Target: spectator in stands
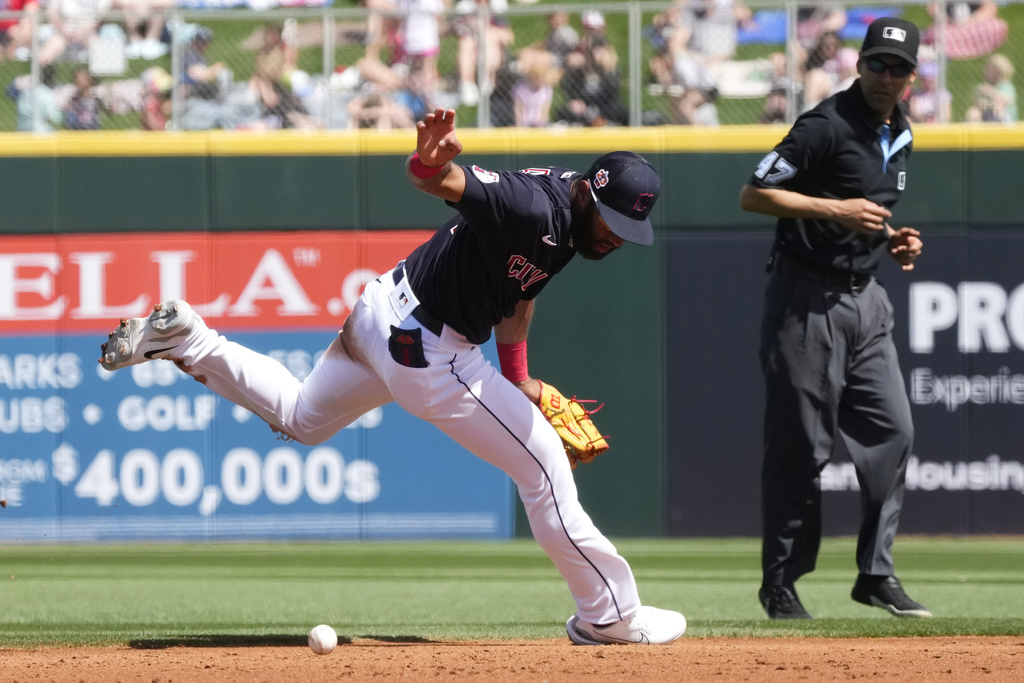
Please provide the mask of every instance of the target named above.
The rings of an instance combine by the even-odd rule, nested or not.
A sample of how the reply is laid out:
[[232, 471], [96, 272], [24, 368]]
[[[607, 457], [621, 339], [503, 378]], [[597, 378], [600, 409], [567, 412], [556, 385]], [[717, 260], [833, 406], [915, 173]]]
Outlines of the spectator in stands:
[[806, 0], [797, 9], [797, 42], [803, 49], [810, 50], [819, 40], [823, 34], [830, 32], [838, 34], [845, 26], [847, 22], [847, 15], [842, 3], [834, 0]]
[[577, 48], [579, 41], [579, 36], [569, 22], [569, 14], [565, 11], [552, 13], [548, 19], [549, 31], [544, 42], [545, 49], [554, 56], [554, 66], [561, 67], [567, 55]]
[[552, 13], [548, 18], [549, 31], [544, 40], [536, 42], [521, 49], [516, 57], [519, 70], [523, 73], [530, 71], [535, 65], [548, 69], [552, 72], [561, 70], [564, 65], [566, 57], [575, 50], [579, 43], [580, 38], [575, 30], [569, 23], [569, 14], [565, 11]]
[[30, 83], [21, 91], [12, 82], [12, 87], [8, 89], [8, 94], [15, 98], [17, 102], [17, 120], [16, 127], [18, 131], [33, 132], [47, 132], [57, 130], [63, 122], [63, 111], [56, 104], [54, 90], [57, 86], [55, 71], [53, 65], [46, 65], [41, 70], [41, 78], [39, 83], [33, 88]]
[[[491, 99], [492, 125], [505, 126], [525, 125], [518, 122], [516, 98], [523, 98], [520, 108], [532, 97], [540, 99], [539, 94], [544, 89], [540, 86], [530, 85], [545, 83], [552, 88], [560, 82], [564, 72], [563, 68], [567, 59], [580, 45], [580, 36], [569, 23], [569, 13], [561, 11], [550, 14], [548, 20], [549, 28], [545, 38], [521, 49], [514, 59], [498, 71], [494, 95]], [[547, 125], [550, 114], [550, 99], [543, 123], [538, 125]]]
[[685, 51], [689, 36], [689, 32], [682, 29], [682, 20], [681, 16], [683, 5], [676, 3], [654, 17], [651, 24], [643, 28], [643, 34], [655, 52], [655, 56], [649, 62], [653, 80], [664, 86], [670, 85], [672, 81], [671, 74], [674, 55]]
[[603, 35], [590, 35], [581, 39], [580, 48], [568, 56], [561, 86], [566, 101], [556, 114], [556, 120], [570, 125], [601, 126], [612, 124], [625, 126], [628, 122], [628, 114], [622, 100], [622, 76], [618, 67], [616, 55]]
[[[682, 3], [677, 3], [655, 17], [645, 36], [657, 53], [649, 61], [652, 79], [649, 91], [653, 94], [667, 94], [668, 123], [681, 125], [718, 125], [717, 100], [717, 79], [708, 66], [716, 63], [714, 58], [691, 51], [690, 47], [695, 17], [693, 10]], [[711, 32], [700, 34], [709, 39]]]
[[88, 47], [96, 36], [100, 25], [112, 6], [112, 0], [50, 0], [47, 10], [48, 21], [54, 28], [53, 33], [40, 49], [39, 60], [41, 65], [50, 64], [62, 56], [77, 61], [86, 61]]
[[[947, 14], [944, 36], [944, 54], [951, 59], [973, 59], [992, 53], [1004, 43], [1008, 34], [1008, 25], [998, 15], [997, 3], [993, 0], [984, 0], [974, 3], [950, 1], [946, 5]], [[922, 33], [922, 44], [935, 46], [937, 34], [934, 24]], [[940, 13], [940, 5], [931, 3], [928, 10], [934, 19]]]
[[836, 58], [843, 45], [838, 33], [831, 31], [826, 31], [821, 34], [813, 48], [809, 51], [800, 68], [803, 77], [804, 87], [804, 102], [803, 107], [805, 111], [811, 109], [831, 94], [838, 81], [838, 63]]
[[848, 89], [859, 76], [857, 65], [859, 58], [859, 53], [856, 48], [848, 47], [842, 47], [839, 50], [835, 59], [836, 70], [834, 78], [836, 82], [833, 86], [829, 94], [832, 95], [844, 90]]
[[427, 92], [436, 93], [439, 87], [439, 76], [437, 64], [440, 48], [439, 18], [446, 10], [445, 0], [396, 0], [397, 8], [402, 15], [399, 37], [400, 60], [406, 61], [410, 69], [415, 68], [421, 72], [421, 77]]
[[171, 96], [173, 89], [173, 79], [165, 70], [159, 67], [151, 67], [143, 72], [140, 77], [145, 91], [140, 112], [140, 126], [144, 130], [164, 131], [172, 115], [172, 103]]
[[713, 0], [705, 4], [684, 3], [680, 14], [679, 35], [673, 37], [674, 52], [678, 55], [681, 47], [694, 55], [706, 66], [712, 63], [733, 58], [738, 42], [738, 27], [751, 21], [752, 11], [738, 0]]
[[600, 36], [606, 38], [606, 21], [603, 13], [597, 10], [586, 10], [581, 15], [581, 23], [583, 30], [583, 35], [582, 39], [586, 41], [596, 36]]
[[100, 126], [100, 118], [103, 105], [99, 98], [93, 93], [93, 89], [97, 82], [87, 69], [81, 67], [75, 71], [74, 78], [75, 91], [65, 108], [64, 123], [65, 128], [71, 130], [98, 130]]
[[952, 95], [948, 89], [938, 90], [938, 66], [935, 62], [927, 61], [920, 61], [917, 70], [917, 78], [909, 92], [907, 100], [907, 113], [910, 120], [915, 123], [947, 123], [951, 121], [951, 107]]
[[505, 61], [495, 74], [493, 89], [490, 96], [490, 117], [492, 127], [512, 127], [516, 125], [513, 91], [523, 78], [521, 71], [527, 70], [519, 59], [510, 59]]
[[655, 52], [648, 64], [651, 73], [652, 85], [652, 92], [656, 94], [667, 93], [674, 97], [681, 96], [686, 87], [695, 87], [699, 81], [713, 86], [713, 77], [703, 66], [696, 56], [691, 54], [687, 48], [691, 34], [689, 29], [683, 25], [682, 15], [685, 4], [678, 3], [671, 6], [664, 12], [655, 16], [650, 26], [645, 29], [644, 33]]
[[717, 0], [706, 4], [692, 4], [684, 1], [678, 2], [656, 17], [647, 32], [648, 39], [657, 52], [649, 64], [654, 82], [652, 92], [664, 92], [669, 95], [674, 117], [686, 124], [693, 124], [695, 113], [701, 121], [698, 125], [717, 125], [717, 102], [720, 75], [735, 58], [735, 51], [738, 41], [739, 27], [752, 20], [752, 13], [745, 5], [735, 0]]
[[284, 40], [284, 24], [277, 22], [272, 22], [265, 25], [262, 30], [262, 43], [256, 53], [254, 64], [254, 71], [263, 75], [273, 81], [280, 81], [286, 79], [298, 66], [299, 52], [297, 48]]
[[843, 45], [838, 33], [834, 31], [825, 31], [820, 35], [813, 48], [808, 52], [803, 64], [802, 69], [805, 74], [817, 69], [824, 67], [828, 62], [834, 59]]
[[389, 130], [399, 128], [411, 128], [416, 126], [408, 109], [395, 101], [389, 92], [378, 87], [368, 88], [367, 94], [356, 97], [348, 103], [349, 127], [355, 129], [368, 129]]
[[[461, 103], [467, 106], [476, 106], [482, 94], [489, 95], [495, 81], [495, 76], [506, 60], [508, 50], [514, 41], [514, 34], [507, 20], [502, 14], [507, 8], [507, 0], [459, 0], [454, 9], [462, 15], [452, 22], [452, 27], [457, 36], [457, 70]], [[479, 41], [477, 36], [483, 33], [484, 62], [485, 70], [483, 83], [477, 83]], [[490, 12], [490, 21], [483, 27], [478, 27], [477, 5], [488, 5]]]
[[785, 87], [774, 86], [769, 92], [766, 98], [764, 108], [758, 120], [758, 124], [766, 124], [785, 123], [788, 104], [788, 93]]
[[673, 96], [670, 101], [675, 119], [674, 123], [679, 125], [718, 126], [719, 122], [716, 102], [717, 98], [717, 91], [713, 88], [708, 89], [698, 88], [687, 89], [681, 96]]
[[209, 63], [206, 53], [213, 38], [213, 30], [202, 26], [197, 30], [183, 56], [182, 81], [181, 95], [184, 99], [184, 110], [181, 116], [181, 127], [186, 130], [205, 130], [220, 127], [223, 111], [219, 101], [221, 81], [230, 78], [230, 73], [226, 65], [222, 62]]
[[512, 97], [514, 105], [515, 123], [517, 127], [539, 128], [547, 126], [549, 122], [550, 108], [553, 96], [552, 84], [549, 79], [550, 70], [539, 64], [534, 64], [526, 73], [524, 79], [519, 81], [512, 90]]
[[391, 52], [397, 51], [399, 18], [386, 14], [395, 10], [392, 0], [362, 0], [361, 2], [369, 11], [367, 18], [367, 28], [365, 57], [382, 62], [381, 50], [386, 48]]
[[207, 100], [213, 100], [218, 97], [221, 75], [228, 72], [227, 66], [222, 62], [210, 64], [206, 55], [207, 50], [213, 38], [213, 31], [208, 28], [202, 27], [197, 30], [183, 56], [182, 82], [184, 96], [188, 98], [197, 98]]
[[113, 0], [113, 7], [124, 12], [124, 26], [128, 41], [124, 55], [128, 59], [141, 59], [149, 61], [165, 56], [168, 52], [168, 45], [161, 41], [165, 24], [164, 12], [175, 7], [175, 0]]
[[408, 110], [413, 121], [423, 120], [428, 112], [434, 109], [432, 98], [435, 91], [429, 91], [427, 85], [428, 77], [421, 66], [410, 70], [403, 85], [393, 92], [393, 98], [396, 103]]
[[1017, 93], [1012, 81], [1014, 70], [1013, 64], [1005, 55], [995, 54], [990, 57], [986, 64], [983, 72], [984, 82], [977, 86], [972, 104], [967, 110], [965, 120], [972, 122], [984, 122], [1015, 123], [1018, 119]]
[[0, 44], [7, 59], [15, 59], [18, 48], [27, 47], [31, 42], [32, 20], [38, 21], [39, 4], [34, 0], [0, 0], [0, 10], [12, 12], [23, 12], [20, 19], [8, 19], [0, 21]]
[[265, 122], [270, 128], [283, 128], [304, 127], [308, 113], [299, 98], [293, 94], [290, 84], [292, 74], [297, 70], [298, 56], [298, 49], [283, 40], [283, 24], [274, 22], [263, 26], [263, 43], [255, 55], [253, 75], [250, 80], [249, 86], [258, 96]]
[[384, 63], [370, 55], [366, 55], [343, 71], [349, 89], [361, 91], [348, 109], [356, 113], [356, 119], [349, 121], [349, 127], [354, 128], [364, 127], [389, 129], [407, 127], [409, 117], [414, 122], [420, 118], [411, 112], [427, 112], [434, 104], [435, 90], [429, 90], [427, 84], [429, 76], [424, 73], [423, 61], [419, 59], [399, 61], [390, 65]]
[[295, 128], [311, 129], [320, 127], [311, 120], [301, 99], [279, 81], [275, 81], [270, 83], [260, 91], [261, 117], [263, 121], [262, 126], [250, 125], [246, 127], [250, 128], [288, 129]]

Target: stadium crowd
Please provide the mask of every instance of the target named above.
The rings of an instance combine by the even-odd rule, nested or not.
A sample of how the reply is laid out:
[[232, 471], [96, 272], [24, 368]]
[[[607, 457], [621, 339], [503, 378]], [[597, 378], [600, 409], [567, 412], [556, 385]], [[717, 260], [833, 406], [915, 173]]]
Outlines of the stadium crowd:
[[[817, 0], [799, 8], [795, 35], [787, 36], [785, 10], [751, 10], [740, 0], [676, 0], [665, 10], [650, 14], [642, 33], [644, 61], [640, 121], [630, 119], [625, 14], [611, 16], [585, 5], [576, 14], [561, 10], [530, 16], [534, 23], [511, 20], [508, 0], [361, 0], [367, 12], [354, 59], [340, 60], [333, 73], [319, 74], [300, 63], [300, 52], [322, 44], [320, 26], [303, 25], [294, 20], [268, 22], [243, 45], [198, 22], [172, 26], [165, 19], [172, 0], [41, 0], [3, 0], [5, 9], [22, 12], [21, 18], [0, 22], [0, 53], [8, 64], [26, 64], [31, 57], [31, 21], [39, 21], [35, 56], [41, 68], [35, 82], [24, 66], [5, 88], [16, 109], [18, 131], [138, 126], [146, 130], [265, 129], [408, 128], [434, 107], [473, 107], [493, 127], [588, 127], [663, 124], [717, 126], [724, 121], [719, 108], [728, 100], [732, 113], [742, 108], [747, 123], [783, 123], [847, 87], [857, 76], [858, 42], [874, 13], [837, 3]], [[946, 4], [946, 51], [940, 60], [934, 27], [924, 27], [917, 79], [903, 101], [910, 119], [922, 123], [964, 121], [1014, 123], [1018, 119], [1013, 61], [999, 51], [1009, 32], [994, 1]], [[983, 59], [984, 68], [969, 101], [955, 100], [944, 73], [950, 59]], [[171, 80], [171, 51], [180, 43], [181, 67], [176, 83]], [[741, 45], [760, 45], [757, 58], [741, 59]], [[248, 64], [224, 58], [245, 50], [253, 52]], [[927, 6], [936, 18], [938, 5]]]

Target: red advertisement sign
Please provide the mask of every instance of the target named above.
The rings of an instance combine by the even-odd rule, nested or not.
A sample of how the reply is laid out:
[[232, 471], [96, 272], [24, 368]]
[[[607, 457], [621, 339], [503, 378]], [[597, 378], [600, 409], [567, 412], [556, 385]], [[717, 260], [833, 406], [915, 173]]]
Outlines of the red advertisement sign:
[[217, 329], [339, 328], [367, 282], [387, 271], [433, 234], [429, 231], [353, 232], [310, 232], [186, 233], [0, 237], [0, 333], [63, 333], [105, 330], [120, 318], [146, 316], [154, 304], [174, 298], [186, 300]]

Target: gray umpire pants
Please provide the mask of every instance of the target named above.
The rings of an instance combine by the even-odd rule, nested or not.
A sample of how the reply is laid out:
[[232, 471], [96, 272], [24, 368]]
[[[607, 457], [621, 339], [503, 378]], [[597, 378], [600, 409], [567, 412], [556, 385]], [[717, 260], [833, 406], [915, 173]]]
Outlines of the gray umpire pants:
[[791, 584], [815, 568], [821, 537], [821, 499], [820, 472], [831, 459], [838, 434], [850, 454], [861, 489], [862, 520], [859, 533], [856, 559], [860, 573], [893, 575], [892, 545], [905, 492], [905, 471], [914, 436], [910, 407], [892, 338], [893, 310], [883, 286], [873, 279], [861, 292], [797, 274], [776, 271], [769, 277], [762, 323], [760, 356], [766, 385], [766, 401], [762, 479], [763, 530], [762, 566], [765, 585]]

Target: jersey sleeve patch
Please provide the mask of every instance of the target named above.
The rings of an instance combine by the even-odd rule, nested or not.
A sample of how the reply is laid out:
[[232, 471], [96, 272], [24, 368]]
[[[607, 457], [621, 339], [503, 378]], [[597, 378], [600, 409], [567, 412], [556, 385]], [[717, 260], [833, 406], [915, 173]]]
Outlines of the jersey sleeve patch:
[[475, 165], [472, 165], [471, 169], [475, 177], [482, 183], [489, 184], [498, 183], [500, 179], [498, 174], [496, 172], [488, 171]]
[[755, 171], [754, 175], [768, 185], [777, 185], [783, 181], [796, 175], [797, 169], [785, 159], [781, 157], [777, 151], [772, 151], [762, 159]]

